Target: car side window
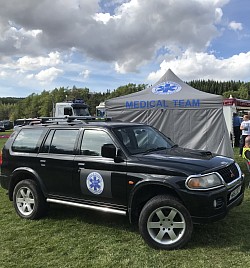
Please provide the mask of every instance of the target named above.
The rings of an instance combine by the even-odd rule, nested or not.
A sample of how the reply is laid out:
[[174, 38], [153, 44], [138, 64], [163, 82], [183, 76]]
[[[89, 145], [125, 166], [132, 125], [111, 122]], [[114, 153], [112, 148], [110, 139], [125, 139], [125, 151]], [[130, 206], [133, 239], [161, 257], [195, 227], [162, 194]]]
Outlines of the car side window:
[[38, 151], [39, 145], [39, 140], [41, 137], [43, 133], [44, 129], [22, 129], [18, 134], [16, 137], [15, 141], [13, 143], [12, 147], [12, 151], [17, 152], [22, 152], [35, 153]]
[[[76, 140], [79, 130], [65, 129], [57, 129], [59, 130], [55, 130], [53, 137], [52, 136], [52, 132], [48, 135], [47, 140], [46, 140], [44, 145], [44, 149], [48, 149], [49, 147], [48, 153], [61, 154], [74, 154], [74, 151]], [[52, 137], [52, 141], [51, 138], [51, 136]], [[51, 139], [51, 143], [50, 142]]]
[[43, 153], [49, 153], [51, 141], [54, 133], [54, 130], [51, 130], [46, 138], [46, 139], [42, 147], [40, 152]]
[[113, 142], [109, 135], [104, 131], [100, 130], [85, 130], [84, 133], [81, 145], [81, 153], [82, 155], [101, 156], [101, 147], [105, 144], [113, 144]]

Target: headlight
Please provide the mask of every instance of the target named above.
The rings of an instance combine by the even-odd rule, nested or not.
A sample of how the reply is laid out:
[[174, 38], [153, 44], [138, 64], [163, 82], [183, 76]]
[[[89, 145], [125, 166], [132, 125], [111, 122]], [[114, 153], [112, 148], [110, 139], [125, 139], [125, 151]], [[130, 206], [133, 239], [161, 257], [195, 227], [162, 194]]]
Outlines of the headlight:
[[220, 177], [217, 173], [211, 173], [209, 174], [197, 176], [189, 176], [186, 181], [186, 186], [188, 189], [195, 190], [208, 190], [208, 189], [220, 187], [223, 183]]

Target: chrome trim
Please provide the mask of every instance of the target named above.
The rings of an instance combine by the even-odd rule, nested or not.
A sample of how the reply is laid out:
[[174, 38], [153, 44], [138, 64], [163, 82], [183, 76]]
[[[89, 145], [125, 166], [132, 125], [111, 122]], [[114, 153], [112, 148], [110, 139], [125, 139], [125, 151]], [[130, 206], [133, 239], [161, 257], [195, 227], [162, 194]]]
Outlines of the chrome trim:
[[124, 211], [116, 209], [109, 208], [103, 207], [94, 206], [85, 204], [77, 203], [66, 201], [56, 199], [48, 198], [45, 200], [50, 203], [54, 203], [59, 204], [71, 206], [83, 208], [94, 210], [105, 212], [117, 214], [126, 216], [126, 211]]
[[226, 185], [227, 188], [231, 188], [232, 187], [238, 183], [239, 179], [243, 179], [243, 174], [238, 164], [238, 163], [235, 162], [235, 164], [237, 168], [239, 173], [239, 177], [237, 178], [233, 181], [227, 184]]
[[[192, 175], [188, 176], [185, 182], [185, 185], [188, 190], [197, 191], [206, 191], [220, 188], [226, 185], [225, 184], [225, 183], [221, 176], [216, 172], [209, 172], [211, 173], [202, 174]], [[188, 182], [190, 178], [200, 178], [208, 175], [212, 175], [210, 174], [214, 174], [218, 176], [221, 181], [221, 185], [213, 186], [215, 187], [205, 188], [200, 188], [202, 189], [196, 188], [191, 188], [188, 186]]]
[[[242, 172], [238, 164], [235, 162], [236, 167], [238, 170], [239, 174], [238, 178], [237, 178], [231, 182], [230, 183], [226, 183], [223, 178], [218, 172], [218, 171], [211, 172], [206, 174], [202, 174], [192, 175], [188, 176], [185, 182], [185, 185], [188, 190], [197, 191], [205, 191], [212, 190], [220, 188], [224, 186], [228, 189], [230, 189], [236, 185], [239, 184], [239, 181], [243, 181], [244, 177]], [[188, 187], [187, 183], [190, 178], [197, 177], [201, 177], [206, 176], [211, 174], [215, 174], [218, 175], [221, 180], [222, 184], [217, 186], [204, 189], [197, 189]]]

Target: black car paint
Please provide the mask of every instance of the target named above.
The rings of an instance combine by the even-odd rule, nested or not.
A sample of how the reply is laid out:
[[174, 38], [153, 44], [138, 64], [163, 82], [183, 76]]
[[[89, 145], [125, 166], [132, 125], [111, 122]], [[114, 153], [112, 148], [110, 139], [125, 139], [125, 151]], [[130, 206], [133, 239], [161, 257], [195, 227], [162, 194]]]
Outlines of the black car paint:
[[[12, 193], [18, 174], [24, 173], [33, 175], [39, 184], [44, 194], [48, 198], [54, 198], [62, 200], [96, 206], [114, 208], [126, 211], [129, 215], [131, 222], [136, 217], [137, 201], [144, 202], [155, 194], [165, 192], [177, 196], [188, 209], [194, 222], [197, 223], [209, 222], [223, 218], [227, 213], [230, 208], [242, 202], [245, 187], [243, 176], [234, 187], [223, 186], [219, 188], [205, 191], [196, 191], [187, 189], [185, 182], [189, 175], [202, 174], [211, 172], [220, 168], [227, 167], [235, 162], [231, 159], [206, 152], [176, 147], [146, 154], [129, 155], [123, 145], [119, 143], [119, 139], [115, 137], [113, 129], [124, 124], [122, 123], [91, 123], [79, 127], [80, 133], [74, 155], [51, 155], [43, 153], [18, 153], [11, 151], [11, 145], [17, 134], [13, 134], [7, 142], [3, 150], [3, 164], [0, 178], [1, 186], [9, 191], [9, 198], [12, 199]], [[108, 132], [111, 136], [116, 146], [122, 150], [124, 156], [122, 161], [114, 161], [114, 159], [108, 158], [88, 157], [80, 155], [79, 150], [79, 146], [83, 133], [82, 128], [98, 128]], [[110, 178], [107, 184], [110, 188], [110, 192], [103, 196], [92, 195], [81, 190], [80, 186], [81, 174], [86, 171], [91, 172], [96, 171], [110, 173]], [[233, 201], [228, 202], [228, 197], [233, 190], [240, 185], [242, 186], [241, 192]], [[214, 200], [221, 197], [222, 205], [218, 208], [214, 208], [213, 204]], [[48, 126], [47, 129], [54, 129], [62, 127], [60, 126]], [[43, 139], [47, 135], [47, 131], [44, 131]], [[40, 148], [41, 151], [42, 142]]]

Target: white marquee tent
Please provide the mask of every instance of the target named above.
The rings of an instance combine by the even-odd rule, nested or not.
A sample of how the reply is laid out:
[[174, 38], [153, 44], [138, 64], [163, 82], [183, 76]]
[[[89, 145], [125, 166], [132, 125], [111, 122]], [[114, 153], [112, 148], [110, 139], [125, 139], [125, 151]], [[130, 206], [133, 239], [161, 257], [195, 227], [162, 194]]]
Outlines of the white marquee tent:
[[222, 96], [206, 93], [193, 88], [185, 83], [180, 79], [169, 69], [156, 84], [139, 92], [107, 100], [105, 103], [107, 116], [115, 120], [146, 123], [158, 129], [180, 146], [189, 148], [206, 150], [233, 158], [233, 151], [228, 134], [223, 112], [223, 101]]

